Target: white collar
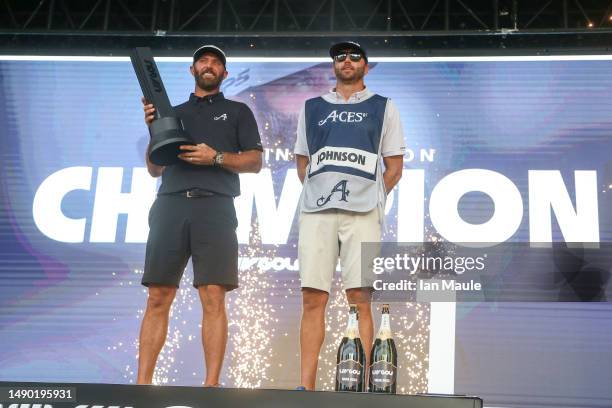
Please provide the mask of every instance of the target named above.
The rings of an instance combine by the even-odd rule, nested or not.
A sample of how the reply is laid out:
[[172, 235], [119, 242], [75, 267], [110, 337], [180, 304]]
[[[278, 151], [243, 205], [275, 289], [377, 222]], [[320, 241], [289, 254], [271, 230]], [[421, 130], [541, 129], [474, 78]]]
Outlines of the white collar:
[[329, 93], [329, 97], [335, 99], [335, 103], [352, 103], [359, 102], [368, 98], [372, 96], [372, 92], [365, 86], [364, 89], [351, 94], [347, 101], [344, 99], [343, 95], [342, 95], [336, 91], [336, 88], [331, 89]]

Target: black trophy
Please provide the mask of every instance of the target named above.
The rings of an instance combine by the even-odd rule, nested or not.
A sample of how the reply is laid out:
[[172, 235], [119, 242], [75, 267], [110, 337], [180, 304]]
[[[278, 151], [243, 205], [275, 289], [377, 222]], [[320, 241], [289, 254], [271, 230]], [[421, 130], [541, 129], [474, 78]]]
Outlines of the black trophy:
[[155, 108], [155, 118], [149, 127], [151, 139], [150, 144], [149, 159], [152, 163], [162, 166], [173, 164], [181, 160], [176, 156], [181, 153], [178, 146], [185, 145], [193, 145], [194, 143], [186, 132], [171, 105], [150, 48], [146, 47], [141, 47], [131, 50], [130, 58], [144, 96]]

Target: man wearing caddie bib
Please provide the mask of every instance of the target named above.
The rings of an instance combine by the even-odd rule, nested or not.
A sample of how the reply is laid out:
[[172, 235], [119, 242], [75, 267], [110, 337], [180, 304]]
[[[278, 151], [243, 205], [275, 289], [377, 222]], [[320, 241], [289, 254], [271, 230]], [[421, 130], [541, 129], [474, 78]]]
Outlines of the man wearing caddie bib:
[[315, 386], [318, 359], [325, 332], [325, 312], [334, 273], [339, 257], [341, 266], [343, 287], [349, 303], [357, 304], [359, 313], [359, 330], [365, 353], [369, 357], [373, 336], [373, 326], [371, 308], [372, 279], [366, 271], [361, 271], [361, 242], [380, 242], [386, 196], [401, 178], [405, 145], [399, 112], [391, 100], [372, 92], [364, 86], [364, 78], [369, 69], [366, 51], [358, 43], [348, 41], [335, 44], [330, 49], [337, 86], [326, 95], [307, 100], [299, 117], [295, 152], [298, 174], [304, 186], [300, 200], [299, 239], [298, 252], [303, 302], [300, 338], [301, 364], [301, 389], [313, 390]]

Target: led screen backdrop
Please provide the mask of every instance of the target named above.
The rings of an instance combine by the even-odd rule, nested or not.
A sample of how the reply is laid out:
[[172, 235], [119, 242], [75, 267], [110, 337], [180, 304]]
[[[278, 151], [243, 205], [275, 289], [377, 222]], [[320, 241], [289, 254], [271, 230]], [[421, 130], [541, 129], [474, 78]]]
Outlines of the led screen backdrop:
[[[28, 380], [129, 383], [135, 380], [138, 329], [147, 294], [140, 285], [147, 232], [147, 214], [159, 182], [149, 177], [143, 163], [148, 134], [143, 122], [139, 87], [128, 58], [6, 58], [0, 60], [0, 358], [0, 380]], [[555, 58], [521, 57], [504, 58], [374, 59], [366, 83], [373, 90], [394, 100], [401, 113], [408, 150], [403, 180], [388, 198], [386, 241], [470, 240], [462, 222], [474, 225], [480, 242], [582, 242], [609, 243], [612, 237], [612, 114], [612, 58], [603, 56]], [[551, 303], [560, 298], [552, 296], [549, 303], [467, 303], [445, 309], [442, 315], [427, 303], [394, 303], [391, 307], [400, 356], [399, 391], [408, 393], [440, 391], [482, 395], [489, 404], [609, 406], [612, 398], [606, 379], [612, 339], [612, 308], [606, 303]], [[297, 59], [232, 59], [223, 89], [226, 96], [246, 102], [255, 112], [265, 150], [265, 167], [258, 175], [241, 175], [242, 195], [235, 201], [239, 222], [241, 288], [229, 295], [230, 335], [223, 381], [226, 386], [290, 388], [298, 384], [298, 324], [301, 311], [297, 261], [297, 206], [300, 190], [292, 155], [298, 113], [304, 100], [328, 91], [335, 81], [328, 61]], [[201, 311], [188, 266], [174, 307], [170, 329], [155, 378], [158, 383], [197, 385], [204, 379], [199, 329]], [[320, 365], [319, 386], [332, 389], [336, 347], [346, 323], [346, 306], [337, 281], [330, 302], [326, 339]], [[172, 103], [182, 103], [193, 88], [188, 59], [159, 59], [158, 64]], [[601, 275], [599, 300], [606, 300], [609, 287], [608, 270]], [[461, 198], [454, 202], [442, 186], [455, 185]], [[433, 205], [450, 217], [429, 217]]]

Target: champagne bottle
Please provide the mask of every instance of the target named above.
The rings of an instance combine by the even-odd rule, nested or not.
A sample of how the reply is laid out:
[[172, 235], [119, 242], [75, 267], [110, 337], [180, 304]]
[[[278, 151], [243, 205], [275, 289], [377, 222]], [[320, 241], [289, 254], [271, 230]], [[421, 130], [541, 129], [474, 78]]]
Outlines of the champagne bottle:
[[369, 377], [369, 391], [379, 393], [388, 393], [395, 394], [397, 381], [397, 352], [395, 343], [393, 339], [390, 325], [389, 304], [384, 304], [382, 310], [382, 316], [380, 328], [371, 351]]
[[335, 387], [335, 391], [346, 391], [361, 392], [365, 391], [365, 353], [359, 336], [358, 319], [358, 313], [356, 305], [350, 305], [349, 317], [346, 332], [340, 344], [337, 355], [337, 365]]

